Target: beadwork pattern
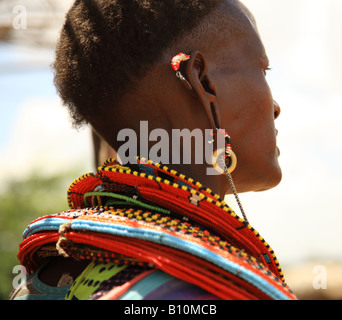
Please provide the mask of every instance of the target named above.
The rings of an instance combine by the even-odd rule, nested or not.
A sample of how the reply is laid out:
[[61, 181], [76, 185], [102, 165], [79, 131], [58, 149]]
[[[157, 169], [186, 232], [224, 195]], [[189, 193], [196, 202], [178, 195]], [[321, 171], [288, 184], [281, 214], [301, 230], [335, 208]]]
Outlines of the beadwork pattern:
[[[23, 235], [24, 239], [18, 256], [21, 262], [33, 271], [39, 267], [46, 257], [62, 253], [83, 259], [98, 261], [154, 266], [197, 285], [202, 285], [205, 290], [226, 297], [224, 291], [235, 282], [234, 291], [238, 293], [241, 287], [245, 287], [251, 292], [262, 297], [283, 298], [295, 298], [285, 283], [279, 263], [273, 251], [260, 234], [241, 218], [218, 196], [198, 182], [163, 166], [139, 158], [136, 165], [122, 166], [114, 159], [108, 159], [97, 173], [89, 173], [80, 177], [71, 184], [67, 193], [70, 210], [40, 218], [32, 222]], [[221, 287], [217, 277], [225, 279], [225, 287]], [[205, 269], [207, 282], [199, 280]], [[52, 248], [55, 243], [61, 244], [59, 250]], [[189, 268], [182, 265], [182, 259], [188, 262]], [[170, 261], [168, 257], [174, 257], [174, 261]], [[64, 231], [62, 239], [61, 227]]]

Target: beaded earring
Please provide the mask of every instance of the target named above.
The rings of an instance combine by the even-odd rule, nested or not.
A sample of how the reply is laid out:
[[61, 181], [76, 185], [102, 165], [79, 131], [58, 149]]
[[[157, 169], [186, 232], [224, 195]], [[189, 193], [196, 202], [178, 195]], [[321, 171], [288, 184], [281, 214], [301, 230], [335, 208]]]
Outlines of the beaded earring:
[[176, 72], [176, 76], [187, 86], [189, 90], [192, 90], [192, 86], [191, 85], [188, 81], [182, 74], [180, 70], [181, 63], [190, 59], [190, 55], [188, 55], [184, 53], [179, 53], [179, 54], [173, 57], [171, 61], [171, 63], [172, 69]]
[[225, 174], [231, 189], [244, 219], [247, 224], [248, 220], [238, 195], [231, 173], [235, 170], [237, 163], [237, 159], [236, 155], [232, 150], [230, 137], [226, 131], [217, 127], [216, 132], [209, 134], [213, 137], [207, 143], [215, 143], [215, 137], [217, 138], [219, 135], [224, 136], [225, 146], [222, 148], [214, 148], [212, 158], [212, 164], [215, 170], [221, 174]]
[[226, 170], [230, 173], [232, 173], [236, 167], [237, 163], [237, 158], [231, 147], [231, 142], [230, 137], [226, 131], [218, 128], [215, 132], [210, 133], [212, 139], [208, 142], [213, 144], [215, 140], [215, 136], [219, 135], [223, 135], [225, 143], [224, 148], [214, 149], [212, 157], [212, 164], [215, 170], [221, 174], [224, 174]]

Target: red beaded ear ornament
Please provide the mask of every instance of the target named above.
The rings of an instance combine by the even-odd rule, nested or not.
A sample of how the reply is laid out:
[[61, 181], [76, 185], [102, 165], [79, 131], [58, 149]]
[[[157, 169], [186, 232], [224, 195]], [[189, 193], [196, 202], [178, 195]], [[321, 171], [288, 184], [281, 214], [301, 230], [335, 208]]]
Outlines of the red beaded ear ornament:
[[219, 135], [224, 135], [225, 146], [218, 149], [214, 149], [212, 157], [212, 164], [215, 170], [221, 174], [225, 174], [240, 210], [244, 219], [247, 224], [248, 220], [243, 208], [240, 200], [231, 174], [236, 167], [237, 163], [237, 158], [231, 147], [231, 142], [230, 137], [226, 131], [218, 128], [215, 133], [213, 132], [209, 134], [213, 137], [208, 143], [214, 143], [215, 139]]
[[190, 55], [185, 54], [183, 53], [179, 53], [179, 54], [173, 57], [171, 61], [172, 68], [174, 71], [178, 71], [180, 68], [180, 63], [184, 61], [186, 61], [190, 59]]
[[176, 76], [184, 83], [185, 83], [188, 88], [188, 89], [192, 90], [192, 86], [191, 85], [188, 81], [182, 74], [180, 70], [181, 64], [181, 63], [189, 60], [191, 56], [184, 53], [179, 53], [179, 54], [173, 57], [171, 61], [171, 65], [173, 70], [176, 71]]

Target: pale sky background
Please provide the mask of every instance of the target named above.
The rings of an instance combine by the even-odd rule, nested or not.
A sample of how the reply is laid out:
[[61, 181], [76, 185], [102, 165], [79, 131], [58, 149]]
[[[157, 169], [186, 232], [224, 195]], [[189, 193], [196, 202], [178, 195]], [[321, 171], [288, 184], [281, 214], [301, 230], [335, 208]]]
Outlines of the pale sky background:
[[[342, 22], [340, 18], [342, 11], [342, 0], [244, 0], [245, 4], [250, 8], [256, 18], [261, 36], [266, 48], [272, 70], [266, 75], [275, 98], [283, 111], [275, 123], [279, 131], [278, 144], [281, 151], [280, 162], [283, 169], [283, 180], [280, 185], [272, 190], [260, 193], [247, 193], [240, 196], [250, 222], [273, 248], [282, 265], [296, 264], [309, 259], [315, 259], [323, 264], [329, 260], [342, 260], [342, 235], [341, 230], [342, 216], [341, 168], [342, 156], [342, 94], [341, 90], [342, 80]], [[0, 49], [0, 187], [4, 186], [7, 180], [38, 170], [49, 173], [59, 172], [76, 167], [80, 175], [93, 170], [90, 134], [87, 129], [79, 131], [72, 129], [66, 110], [61, 106], [52, 83], [52, 73], [50, 67], [54, 54], [51, 50], [39, 48], [34, 49], [1, 44]]]

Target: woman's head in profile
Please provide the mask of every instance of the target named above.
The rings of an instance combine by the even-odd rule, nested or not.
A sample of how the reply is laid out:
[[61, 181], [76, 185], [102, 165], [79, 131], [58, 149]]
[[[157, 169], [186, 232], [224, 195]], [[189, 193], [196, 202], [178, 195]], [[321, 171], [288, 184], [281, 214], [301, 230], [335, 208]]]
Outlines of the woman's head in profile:
[[[205, 144], [191, 144], [191, 160], [183, 161], [184, 150], [177, 151], [173, 143], [175, 130], [186, 129], [190, 131], [222, 128], [229, 133], [232, 149], [237, 158], [236, 167], [232, 174], [238, 192], [267, 190], [277, 185], [281, 179], [281, 170], [278, 163], [279, 150], [276, 143], [275, 119], [280, 115], [280, 108], [274, 100], [265, 77], [269, 64], [265, 49], [259, 36], [254, 18], [245, 6], [238, 0], [92, 0], [80, 0], [75, 2], [68, 14], [57, 49], [55, 67], [55, 83], [62, 100], [69, 109], [76, 127], [88, 123], [113, 149], [118, 150], [124, 142], [118, 139], [118, 133], [128, 128], [136, 133], [137, 155], [141, 154], [143, 147], [152, 150], [159, 142], [160, 152], [167, 150], [168, 156], [164, 164], [175, 170], [201, 182], [222, 196], [230, 192], [228, 181], [224, 175], [207, 174], [208, 164], [203, 157], [203, 162], [195, 161], [196, 152], [204, 154]], [[171, 68], [171, 59], [179, 53], [185, 53], [188, 58], [180, 63], [178, 73]], [[161, 128], [169, 137], [168, 141], [148, 133]], [[147, 137], [142, 130], [142, 120], [149, 125]], [[151, 152], [146, 155], [153, 161], [157, 152]], [[181, 157], [175, 157], [176, 152], [180, 153]]]

